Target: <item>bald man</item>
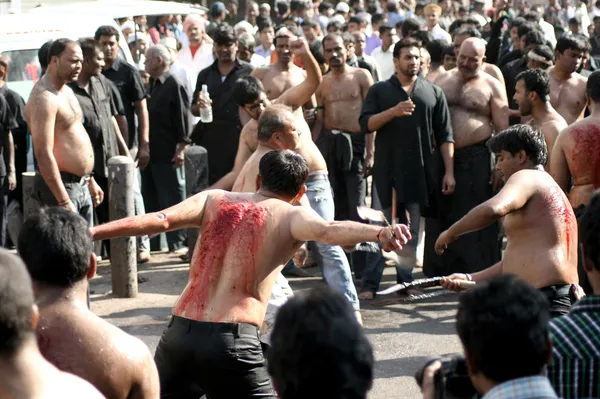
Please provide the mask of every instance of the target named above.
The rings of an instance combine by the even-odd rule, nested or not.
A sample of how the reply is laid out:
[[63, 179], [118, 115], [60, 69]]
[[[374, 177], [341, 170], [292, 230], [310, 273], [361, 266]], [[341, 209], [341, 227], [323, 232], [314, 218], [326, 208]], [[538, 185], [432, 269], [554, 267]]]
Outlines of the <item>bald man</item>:
[[[462, 43], [458, 54], [457, 67], [438, 78], [435, 83], [444, 90], [450, 110], [455, 144], [454, 163], [456, 186], [454, 194], [445, 197], [440, 205], [440, 228], [446, 229], [476, 206], [492, 197], [496, 183], [500, 182], [499, 178], [492, 173], [491, 155], [486, 146], [487, 140], [495, 133], [508, 127], [508, 104], [504, 84], [483, 71], [485, 60], [485, 42], [479, 38], [467, 38]], [[500, 260], [500, 249], [498, 237], [498, 224], [494, 223], [482, 230], [464, 235], [450, 245], [441, 258], [434, 254], [431, 247], [436, 236], [434, 223], [428, 223], [426, 249], [424, 264], [426, 275], [459, 272], [475, 272], [492, 265]]]

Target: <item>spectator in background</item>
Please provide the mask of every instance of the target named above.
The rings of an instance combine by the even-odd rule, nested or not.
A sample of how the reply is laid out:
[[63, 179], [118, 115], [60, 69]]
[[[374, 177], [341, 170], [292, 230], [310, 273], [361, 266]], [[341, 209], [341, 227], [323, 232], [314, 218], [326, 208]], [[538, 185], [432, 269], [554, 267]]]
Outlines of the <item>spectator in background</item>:
[[213, 37], [214, 32], [220, 24], [224, 23], [227, 15], [227, 10], [225, 6], [221, 1], [217, 1], [212, 4], [210, 8], [210, 20], [209, 25], [205, 27], [207, 34], [211, 37]]
[[255, 27], [247, 21], [244, 20], [239, 22], [233, 27], [235, 33], [237, 37], [244, 33], [248, 33], [253, 34], [256, 32]]
[[443, 67], [445, 71], [449, 71], [453, 69], [457, 66], [457, 62], [456, 55], [452, 46], [450, 46], [444, 50], [443, 57]]
[[379, 29], [381, 25], [388, 24], [387, 15], [380, 13], [372, 15], [371, 24], [372, 29], [371, 36], [367, 35], [366, 40], [365, 53], [371, 57], [373, 50], [381, 45], [381, 40], [379, 36]]
[[427, 29], [433, 37], [433, 39], [437, 39], [445, 41], [449, 44], [453, 41], [449, 33], [444, 30], [439, 24], [442, 11], [442, 9], [439, 5], [435, 4], [428, 4], [424, 9], [425, 20], [427, 25]]
[[320, 44], [323, 37], [320, 26], [316, 21], [312, 20], [304, 20], [301, 24], [303, 33], [309, 45]]
[[327, 30], [327, 34], [331, 34], [333, 33], [337, 34], [341, 34], [343, 29], [343, 24], [338, 21], [331, 20], [328, 24], [326, 30]]
[[256, 19], [259, 14], [259, 8], [258, 4], [254, 1], [251, 1], [247, 3], [246, 14], [245, 20], [249, 23], [254, 27], [256, 26]]
[[331, 17], [330, 21], [336, 21], [343, 25], [345, 24], [349, 16], [350, 11], [350, 7], [349, 6], [346, 2], [341, 1], [336, 5], [335, 10], [335, 14]]
[[274, 28], [272, 23], [269, 19], [262, 24], [258, 26], [259, 37], [261, 44], [255, 48], [255, 53], [260, 56], [264, 57], [270, 64], [271, 53], [274, 49], [273, 40], [275, 36]]
[[[169, 50], [171, 57], [170, 73], [178, 79], [180, 83], [182, 83], [185, 88], [188, 95], [189, 104], [191, 104], [193, 92], [195, 87], [195, 83], [197, 76], [192, 71], [192, 70], [182, 63], [178, 58], [177, 40], [173, 38], [163, 38], [160, 43], [166, 47]], [[189, 115], [189, 128], [191, 129], [198, 121], [194, 115], [192, 114], [190, 109]]]
[[331, 17], [334, 13], [334, 9], [333, 4], [328, 1], [323, 1], [319, 3], [318, 10], [319, 14], [316, 18], [320, 25], [322, 31], [326, 31], [327, 25], [329, 22]]
[[264, 17], [266, 18], [270, 18], [271, 12], [271, 8], [270, 4], [265, 2], [266, 3], [261, 3], [259, 7], [259, 15]]
[[568, 20], [568, 28], [570, 33], [573, 34], [582, 34], [586, 36], [587, 36], [587, 32], [584, 32], [582, 26], [581, 18], [577, 17], [574, 17]]
[[[169, 71], [171, 63], [171, 56], [169, 50], [164, 46], [159, 44], [148, 48], [147, 55], [146, 70], [150, 76], [150, 86], [148, 90], [148, 107], [150, 118], [150, 150], [152, 155], [149, 165], [142, 173], [142, 188], [147, 209], [151, 213], [180, 203], [186, 198], [185, 185], [185, 177], [183, 168], [184, 160], [184, 153], [190, 142], [189, 135], [189, 98], [184, 86]], [[185, 254], [186, 238], [186, 232], [182, 230], [166, 232], [168, 250], [177, 254]]]
[[232, 26], [236, 24], [239, 20], [238, 15], [239, 4], [238, 0], [229, 0], [226, 7], [227, 11], [227, 17], [225, 18], [225, 22]]
[[474, 0], [473, 5], [473, 9], [470, 14], [470, 18], [473, 18], [478, 25], [478, 29], [485, 28], [489, 20], [485, 12], [485, 2], [482, 0]]
[[255, 54], [255, 40], [252, 34], [248, 33], [244, 33], [238, 36], [238, 58], [243, 61], [250, 63], [254, 67], [258, 67], [263, 66], [269, 64], [265, 58]]
[[285, 20], [290, 14], [290, 5], [287, 0], [277, 0], [275, 3], [276, 16], [275, 19], [275, 26], [278, 26], [283, 24]]
[[213, 44], [206, 41], [205, 21], [202, 17], [196, 14], [189, 14], [185, 19], [183, 23], [184, 31], [188, 38], [189, 42], [189, 46], [182, 48], [179, 52], [177, 59], [190, 70], [192, 74], [192, 78], [195, 82], [199, 72], [212, 64], [214, 60], [213, 55]]
[[395, 72], [393, 57], [394, 44], [397, 38], [395, 30], [389, 25], [381, 25], [379, 29], [379, 35], [382, 43], [381, 46], [374, 49], [371, 55], [376, 61], [378, 70], [381, 72], [381, 80], [388, 80]]
[[452, 0], [437, 0], [442, 9], [442, 14], [439, 23], [442, 28], [447, 32], [448, 32], [451, 25], [456, 19], [455, 10], [455, 6]]
[[359, 65], [364, 65], [364, 68], [368, 70], [372, 73], [372, 77], [375, 83], [376, 82], [380, 81], [380, 73], [377, 67], [375, 59], [364, 52], [366, 44], [366, 35], [362, 32], [359, 31], [352, 33], [354, 38], [354, 49]]
[[[129, 36], [128, 44], [135, 63], [135, 65], [138, 69], [143, 70], [145, 65], [145, 53], [148, 47], [149, 41], [147, 36], [143, 34], [133, 34]], [[174, 37], [170, 39], [176, 40]]]
[[171, 25], [170, 26], [171, 15], [163, 15], [158, 18], [156, 23], [153, 27], [149, 28], [148, 33], [153, 43], [156, 44], [164, 37], [175, 37], [175, 33]]
[[[513, 42], [513, 50], [504, 54], [498, 61], [497, 66], [501, 69], [507, 64], [512, 61], [519, 59], [523, 56], [523, 39], [529, 32], [533, 31], [538, 30], [535, 24], [530, 22], [524, 22], [516, 28], [516, 42]], [[511, 38], [513, 34], [513, 29], [511, 27]]]
[[[544, 375], [544, 370], [550, 359], [552, 349], [550, 344], [548, 323], [550, 319], [547, 298], [532, 286], [512, 276], [499, 276], [488, 282], [480, 284], [460, 296], [456, 324], [457, 332], [463, 347], [471, 383], [484, 399], [497, 399], [504, 398], [519, 399], [542, 398], [547, 399], [558, 398], [549, 381]], [[434, 399], [433, 375], [441, 365], [440, 361], [426, 368], [423, 389], [423, 399]]]
[[545, 70], [554, 64], [554, 56], [551, 48], [544, 44], [536, 47], [530, 51], [527, 55], [527, 69], [535, 69], [537, 68]]
[[400, 33], [402, 37], [403, 38], [407, 38], [412, 37], [414, 33], [420, 31], [422, 26], [421, 22], [417, 19], [413, 18], [407, 18], [402, 24]]
[[312, 290], [302, 295], [296, 295], [281, 307], [277, 316], [271, 340], [272, 346], [268, 353], [268, 369], [280, 399], [295, 399], [316, 397], [365, 399], [372, 385], [374, 360], [373, 350], [363, 330], [354, 317], [352, 307], [342, 295], [328, 288]]
[[0, 94], [0, 133], [2, 139], [0, 145], [0, 247], [5, 247], [7, 242], [7, 225], [8, 221], [7, 217], [8, 197], [8, 193], [15, 190], [17, 186], [15, 167], [15, 151], [12, 131], [19, 128], [17, 121], [5, 96]]
[[443, 40], [434, 40], [428, 44], [426, 48], [430, 56], [431, 63], [429, 72], [427, 76], [427, 81], [434, 82], [438, 76], [446, 72], [443, 66], [444, 54], [447, 48], [452, 47]]
[[405, 19], [403, 15], [401, 15], [398, 7], [398, 3], [397, 0], [388, 0], [386, 6], [387, 15], [388, 23], [389, 25], [394, 26], [399, 22], [403, 21]]
[[552, 340], [552, 361], [548, 369], [548, 377], [560, 398], [569, 399], [600, 397], [600, 343], [598, 339], [600, 335], [600, 248], [598, 244], [600, 240], [600, 191], [596, 190], [593, 195], [579, 223], [579, 241], [582, 246], [583, 264], [589, 282], [593, 290], [591, 294], [574, 304], [569, 314], [552, 320], [550, 324], [550, 333]]

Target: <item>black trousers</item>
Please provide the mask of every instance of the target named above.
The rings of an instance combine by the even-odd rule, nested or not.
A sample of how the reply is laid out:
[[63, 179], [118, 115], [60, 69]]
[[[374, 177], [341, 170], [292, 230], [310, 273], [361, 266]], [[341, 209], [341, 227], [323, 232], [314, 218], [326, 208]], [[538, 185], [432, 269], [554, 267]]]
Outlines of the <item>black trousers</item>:
[[201, 322], [174, 316], [162, 336], [156, 351], [155, 360], [159, 373], [161, 389], [161, 398], [178, 399], [197, 399], [206, 394], [209, 399], [275, 398], [276, 395], [272, 387], [258, 335], [258, 327], [245, 323], [221, 323]]
[[552, 285], [545, 287], [539, 288], [539, 291], [545, 295], [549, 302], [551, 318], [559, 317], [569, 313], [571, 307], [575, 300], [571, 285]]

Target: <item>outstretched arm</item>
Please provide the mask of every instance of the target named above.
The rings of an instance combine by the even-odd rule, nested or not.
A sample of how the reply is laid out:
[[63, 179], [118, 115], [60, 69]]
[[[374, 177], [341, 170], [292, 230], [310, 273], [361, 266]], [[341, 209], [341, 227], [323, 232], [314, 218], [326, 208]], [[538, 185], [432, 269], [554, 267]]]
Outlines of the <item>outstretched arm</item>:
[[176, 205], [159, 212], [150, 213], [143, 215], [130, 217], [118, 220], [97, 226], [91, 229], [93, 240], [101, 240], [119, 237], [150, 235], [156, 234], [168, 231], [201, 226], [203, 216], [206, 202], [213, 191], [205, 191], [191, 197]]
[[397, 225], [393, 227], [384, 227], [348, 221], [336, 221], [330, 222], [323, 220], [314, 210], [301, 207], [295, 207], [290, 221], [291, 235], [298, 241], [316, 241], [332, 245], [348, 246], [363, 242], [381, 242], [386, 250], [397, 249], [401, 249], [403, 245], [407, 243], [410, 238], [410, 233], [408, 227], [404, 225]]
[[233, 169], [220, 179], [207, 189], [208, 190], [216, 189], [227, 190], [231, 190], [239, 174], [246, 162], [251, 156], [253, 152], [249, 146], [246, 138], [248, 133], [247, 124], [242, 130], [241, 134], [240, 134], [237, 152], [234, 163]]
[[302, 83], [287, 90], [279, 97], [278, 102], [295, 108], [301, 107], [311, 100], [312, 95], [314, 94], [322, 80], [322, 76], [320, 68], [317, 62], [311, 53], [308, 44], [305, 39], [298, 39], [290, 44], [293, 53], [300, 56], [307, 74], [306, 78]]

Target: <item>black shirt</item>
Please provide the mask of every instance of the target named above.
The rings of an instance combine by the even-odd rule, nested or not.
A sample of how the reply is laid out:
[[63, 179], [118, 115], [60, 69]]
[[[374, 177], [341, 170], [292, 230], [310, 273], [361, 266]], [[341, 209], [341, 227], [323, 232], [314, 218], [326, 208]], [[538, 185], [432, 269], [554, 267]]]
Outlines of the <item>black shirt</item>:
[[3, 95], [0, 95], [0, 131], [1, 135], [0, 144], [0, 176], [6, 176], [7, 174], [6, 165], [4, 161], [3, 152], [4, 144], [5, 133], [19, 127], [15, 118], [9, 107], [9, 103]]
[[87, 91], [75, 81], [68, 84], [72, 89], [81, 107], [83, 118], [83, 125], [89, 136], [94, 150], [95, 161], [94, 168], [94, 173], [104, 178], [108, 178], [108, 169], [107, 162], [111, 157], [119, 155], [117, 140], [112, 117], [117, 114], [115, 105], [112, 99], [111, 92], [108, 81], [105, 77], [101, 75], [97, 77], [92, 76], [89, 82]]
[[121, 96], [115, 83], [108, 79], [104, 80], [106, 81], [112, 99], [115, 107], [116, 115], [125, 116], [125, 110], [123, 102], [121, 98]]
[[[398, 203], [418, 203], [423, 207], [432, 206], [432, 197], [441, 186], [439, 171], [441, 159], [439, 148], [444, 143], [454, 141], [446, 98], [442, 90], [421, 77], [417, 77], [411, 96], [416, 108], [412, 115], [393, 119], [380, 129], [377, 130], [375, 152], [375, 162], [373, 174], [379, 197], [384, 208], [391, 207], [392, 187], [396, 189]], [[368, 132], [368, 122], [369, 118], [393, 107], [400, 102], [408, 100], [409, 96], [403, 89], [397, 77], [393, 75], [389, 80], [376, 83], [370, 88], [365, 99], [359, 121], [363, 132]]]
[[152, 79], [148, 91], [149, 132], [150, 162], [154, 164], [169, 164], [175, 154], [178, 143], [189, 143], [189, 98], [185, 87], [173, 76], [168, 71], [156, 79]]
[[209, 167], [209, 184], [213, 184], [226, 174], [232, 169], [237, 151], [240, 133], [243, 127], [239, 119], [238, 106], [232, 98], [233, 87], [238, 78], [250, 75], [253, 66], [237, 59], [233, 68], [223, 81], [218, 66], [218, 59], [213, 64], [201, 71], [198, 76], [193, 98], [194, 105], [203, 84], [206, 84], [212, 102], [213, 122], [206, 124], [200, 122], [196, 125], [192, 134], [192, 142], [202, 146], [208, 151]]
[[[518, 109], [518, 105], [514, 99], [515, 90], [516, 82], [516, 77], [522, 72], [527, 70], [527, 56], [524, 56], [519, 59], [514, 60], [510, 62], [503, 67], [501, 71], [505, 80], [506, 89], [509, 102], [509, 108], [514, 110]], [[512, 117], [512, 115], [509, 119], [510, 125], [518, 124], [522, 122], [520, 117]]]
[[134, 103], [145, 98], [145, 90], [138, 70], [133, 66], [122, 60], [117, 58], [113, 63], [110, 68], [103, 70], [103, 75], [114, 83], [117, 87], [121, 96], [128, 125], [129, 139], [128, 147], [132, 148], [138, 145]]
[[4, 96], [8, 104], [10, 110], [15, 119], [17, 127], [11, 130], [13, 137], [16, 154], [18, 151], [27, 152], [27, 141], [28, 128], [25, 116], [25, 101], [19, 94], [12, 90], [8, 89], [6, 84], [2, 87], [0, 87], [0, 96]]

